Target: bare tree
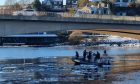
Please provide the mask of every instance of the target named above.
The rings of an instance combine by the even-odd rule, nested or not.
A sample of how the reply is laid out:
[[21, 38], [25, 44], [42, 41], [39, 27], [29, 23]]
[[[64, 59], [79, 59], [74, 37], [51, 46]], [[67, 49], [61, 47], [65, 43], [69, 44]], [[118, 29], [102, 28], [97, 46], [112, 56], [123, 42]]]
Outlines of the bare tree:
[[7, 6], [13, 5], [18, 2], [16, 1], [18, 0], [6, 0], [5, 3], [5, 5], [9, 5]]
[[26, 4], [31, 4], [34, 0], [19, 0], [18, 3], [21, 4], [28, 5]]

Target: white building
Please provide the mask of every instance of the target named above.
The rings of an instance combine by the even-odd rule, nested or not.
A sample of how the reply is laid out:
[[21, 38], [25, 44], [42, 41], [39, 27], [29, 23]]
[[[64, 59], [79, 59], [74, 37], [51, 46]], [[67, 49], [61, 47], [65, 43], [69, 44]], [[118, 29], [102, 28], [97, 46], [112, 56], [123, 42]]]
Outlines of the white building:
[[110, 9], [110, 5], [107, 3], [100, 2], [98, 5], [98, 11], [97, 9], [98, 13], [99, 14], [105, 15], [103, 14], [108, 15], [111, 13]]
[[108, 15], [111, 13], [110, 8], [110, 4], [108, 3], [103, 2], [103, 0], [89, 0], [89, 2], [97, 2], [97, 5], [91, 5], [92, 14], [98, 14], [105, 15], [103, 14]]

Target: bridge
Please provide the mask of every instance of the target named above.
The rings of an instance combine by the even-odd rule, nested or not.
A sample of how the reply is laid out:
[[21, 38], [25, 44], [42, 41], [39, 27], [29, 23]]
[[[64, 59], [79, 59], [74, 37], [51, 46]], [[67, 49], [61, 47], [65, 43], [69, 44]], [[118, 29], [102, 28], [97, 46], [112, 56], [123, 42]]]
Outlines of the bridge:
[[91, 30], [96, 33], [107, 34], [117, 35], [126, 37], [130, 37], [138, 39], [140, 39], [140, 17], [128, 17], [114, 16], [110, 16], [110, 17], [106, 15], [99, 17], [100, 16], [95, 16], [98, 17], [99, 18], [95, 18], [94, 17], [89, 15], [87, 17], [86, 15], [78, 17], [70, 16], [56, 17], [38, 16], [20, 16], [4, 15], [0, 15], [0, 36], [5, 36], [10, 35], [21, 34], [37, 32], [51, 31], [68, 30], [78, 30], [76, 29], [85, 30], [83, 29], [89, 30], [87, 29]]

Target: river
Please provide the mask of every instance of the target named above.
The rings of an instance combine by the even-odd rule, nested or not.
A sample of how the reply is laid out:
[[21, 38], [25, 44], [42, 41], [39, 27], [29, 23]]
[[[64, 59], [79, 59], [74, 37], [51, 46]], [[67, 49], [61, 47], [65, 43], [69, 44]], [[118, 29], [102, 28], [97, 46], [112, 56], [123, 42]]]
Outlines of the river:
[[75, 46], [57, 46], [53, 47], [1, 47], [0, 50], [0, 59], [11, 59], [15, 58], [13, 59], [18, 58], [30, 58], [45, 57], [50, 57], [65, 56], [75, 56], [75, 51], [78, 51], [81, 56], [84, 49], [87, 49], [87, 51], [91, 51], [94, 52], [98, 51], [102, 54], [103, 54], [103, 50], [105, 50], [106, 48], [108, 55], [109, 53], [109, 56], [123, 55], [127, 54], [131, 54], [140, 53], [140, 47], [91, 47]]
[[[6, 66], [5, 67], [9, 66], [12, 67], [20, 67], [21, 70], [10, 73], [0, 73], [0, 83], [2, 82], [2, 84], [9, 84], [8, 82], [10, 82], [10, 84], [14, 84], [16, 83], [11, 83], [13, 82], [9, 80], [18, 80], [16, 84], [20, 84], [21, 84], [23, 80], [25, 80], [29, 83], [23, 83], [26, 84], [37, 84], [32, 82], [35, 80], [39, 81], [33, 77], [37, 70], [39, 74], [40, 73], [41, 73], [47, 78], [43, 78], [42, 80], [49, 81], [49, 84], [51, 81], [51, 84], [67, 84], [65, 83], [72, 84], [119, 84], [139, 84], [140, 76], [140, 47], [107, 47], [103, 46], [101, 47], [97, 46], [95, 47], [75, 46], [56, 46], [54, 47], [1, 47], [0, 50], [0, 59], [13, 59], [28, 58], [47, 57], [47, 58], [58, 57], [59, 62], [55, 65], [44, 64], [38, 65], [34, 64], [32, 65], [28, 64], [26, 65], [20, 64], [22, 65], [9, 64], [5, 65], [1, 64], [0, 66], [2, 67]], [[85, 50], [95, 52], [99, 51], [101, 54], [102, 55], [104, 50], [107, 50], [108, 55], [113, 57], [114, 58], [113, 67], [111, 68], [103, 68], [99, 69], [99, 73], [100, 72], [100, 70], [106, 73], [102, 74], [102, 72], [100, 76], [95, 76], [95, 73], [91, 74], [90, 71], [86, 71], [90, 74], [80, 75], [74, 75], [73, 73], [77, 72], [77, 69], [79, 66], [76, 67], [76, 70], [74, 70], [74, 66], [75, 67], [70, 61], [72, 56], [75, 56], [75, 51], [78, 51], [80, 55], [81, 56], [84, 49], [87, 49]], [[3, 82], [1, 81], [5, 80], [5, 78], [7, 82]], [[78, 72], [83, 70], [79, 69]], [[31, 78], [33, 80], [28, 80]], [[36, 83], [39, 84], [43, 84], [41, 83]], [[21, 67], [23, 67], [23, 71], [22, 69]], [[61, 81], [60, 83], [57, 81]], [[83, 67], [84, 66], [80, 67], [83, 68]], [[20, 78], [20, 80], [17, 79]], [[84, 81], [83, 79], [84, 77]]]

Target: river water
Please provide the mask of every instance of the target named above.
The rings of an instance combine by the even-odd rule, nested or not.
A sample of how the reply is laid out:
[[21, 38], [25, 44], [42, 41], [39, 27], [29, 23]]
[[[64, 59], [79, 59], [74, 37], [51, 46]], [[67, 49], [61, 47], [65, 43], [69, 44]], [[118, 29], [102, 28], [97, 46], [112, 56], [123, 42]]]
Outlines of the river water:
[[121, 55], [130, 54], [140, 53], [140, 47], [89, 47], [73, 46], [56, 46], [54, 47], [1, 47], [0, 50], [0, 59], [8, 59], [12, 58], [10, 59], [17, 58], [30, 58], [45, 57], [51, 57], [66, 56], [75, 56], [75, 51], [78, 51], [81, 56], [83, 51], [85, 48], [87, 51], [91, 51], [94, 52], [98, 51], [102, 54], [103, 54], [103, 50], [107, 50], [108, 55], [111, 56]]
[[[20, 67], [20, 70], [15, 72], [9, 73], [0, 73], [0, 80], [7, 79], [8, 82], [4, 82], [1, 83], [4, 84], [10, 84], [8, 83], [11, 79], [15, 80], [19, 79], [18, 80], [16, 84], [22, 84], [23, 78], [25, 80], [29, 82], [27, 83], [23, 83], [24, 84], [43, 84], [41, 83], [34, 83], [32, 82], [40, 79], [34, 79], [34, 75], [36, 71], [43, 74], [46, 78], [41, 79], [50, 82], [48, 83], [55, 84], [67, 84], [65, 83], [74, 84], [139, 84], [140, 80], [140, 47], [111, 47], [99, 46], [94, 47], [76, 46], [57, 46], [53, 47], [1, 47], [0, 50], [0, 59], [7, 59], [34, 58], [41, 57], [52, 58], [57, 57], [58, 63], [57, 63], [53, 65], [46, 64], [36, 65], [37, 64], [30, 65], [26, 65], [20, 64], [22, 65], [11, 64], [5, 65], [1, 64], [0, 66], [4, 67], [5, 66], [16, 67]], [[80, 72], [88, 68], [91, 70], [91, 67], [83, 66], [82, 67], [78, 66], [75, 67], [72, 62], [71, 59], [72, 56], [75, 56], [75, 51], [78, 51], [80, 55], [81, 56], [84, 49], [88, 51], [96, 52], [99, 51], [102, 55], [104, 50], [107, 50], [108, 55], [113, 57], [114, 58], [113, 67], [111, 68], [99, 68], [99, 73], [101, 70], [100, 77], [99, 75], [93, 76], [97, 73], [90, 73], [95, 71], [94, 70], [90, 72], [91, 71], [84, 72], [84, 75], [74, 74]], [[83, 69], [82, 70], [83, 67], [88, 67]], [[15, 84], [16, 83], [9, 83], [11, 84]], [[102, 73], [102, 71], [104, 72], [106, 73]], [[77, 68], [81, 67], [80, 68], [80, 69]], [[24, 68], [23, 70], [21, 69]], [[31, 79], [33, 80], [28, 80]], [[60, 81], [62, 82], [57, 82]], [[45, 84], [47, 83], [42, 83]]]

